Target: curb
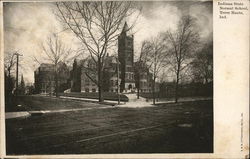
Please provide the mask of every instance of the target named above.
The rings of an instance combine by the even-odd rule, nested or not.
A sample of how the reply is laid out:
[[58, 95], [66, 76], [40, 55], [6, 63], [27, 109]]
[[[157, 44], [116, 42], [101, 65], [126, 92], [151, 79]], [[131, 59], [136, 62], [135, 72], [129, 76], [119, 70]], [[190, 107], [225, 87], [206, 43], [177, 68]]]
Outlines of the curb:
[[116, 106], [117, 104], [118, 103], [114, 103], [106, 102], [105, 101], [103, 102], [95, 101], [91, 100], [87, 100], [83, 98], [79, 98], [73, 97], [74, 98], [65, 96], [61, 96], [58, 98], [65, 99], [74, 100], [86, 102], [92, 103], [103, 104], [112, 106]]
[[154, 104], [156, 105], [169, 104], [181, 104], [189, 102], [193, 102], [202, 101], [209, 101], [214, 99], [198, 99], [196, 100], [191, 100], [183, 101], [179, 101], [176, 103], [173, 101], [158, 103]]

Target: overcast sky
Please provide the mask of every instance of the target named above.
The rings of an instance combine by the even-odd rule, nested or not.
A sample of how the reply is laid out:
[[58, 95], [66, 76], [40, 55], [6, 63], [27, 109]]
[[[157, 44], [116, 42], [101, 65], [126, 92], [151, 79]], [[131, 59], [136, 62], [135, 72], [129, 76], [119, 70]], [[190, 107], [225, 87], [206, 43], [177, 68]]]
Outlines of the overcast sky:
[[[42, 53], [40, 45], [50, 33], [55, 31], [59, 32], [63, 30], [61, 25], [57, 20], [54, 14], [55, 9], [56, 9], [53, 3], [29, 2], [24, 3], [16, 2], [9, 3], [4, 3], [4, 50], [6, 54], [17, 50], [22, 54], [21, 61], [22, 68], [20, 69], [20, 73], [22, 73], [26, 82], [34, 82], [34, 70], [36, 69], [37, 65], [31, 57], [33, 56], [40, 57]], [[135, 54], [137, 54], [142, 41], [157, 35], [160, 32], [175, 28], [181, 16], [189, 14], [197, 18], [198, 25], [201, 35], [201, 37], [204, 41], [212, 39], [212, 2], [189, 2], [187, 1], [183, 2], [179, 1], [175, 2], [167, 1], [164, 2], [158, 1], [156, 2], [137, 2], [143, 7], [140, 15], [133, 30], [134, 34], [134, 43]], [[64, 43], [72, 48], [76, 50], [79, 46], [79, 42], [70, 31], [65, 31], [60, 33]], [[128, 23], [131, 19], [127, 19]]]

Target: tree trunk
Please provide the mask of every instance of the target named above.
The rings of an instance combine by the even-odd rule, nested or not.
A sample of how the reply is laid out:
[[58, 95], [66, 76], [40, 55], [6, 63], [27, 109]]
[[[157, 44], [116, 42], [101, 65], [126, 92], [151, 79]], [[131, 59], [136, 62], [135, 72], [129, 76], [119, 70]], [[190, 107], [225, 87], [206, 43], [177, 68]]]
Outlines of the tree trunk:
[[[11, 88], [11, 84], [12, 80], [11, 82], [11, 76], [10, 69], [8, 69], [8, 77], [7, 81], [8, 79], [8, 84], [7, 89], [8, 87], [8, 91], [7, 95], [10, 96], [11, 95], [11, 91], [13, 91], [9, 88]], [[6, 86], [5, 85], [5, 87], [6, 87]]]
[[58, 74], [56, 70], [55, 75], [55, 89], [56, 97], [60, 96], [58, 94]]
[[103, 102], [105, 100], [103, 99], [102, 86], [100, 84], [98, 89], [99, 97], [99, 102]]
[[137, 94], [137, 99], [139, 99], [140, 91], [140, 78], [138, 76], [138, 81]]
[[208, 78], [206, 74], [205, 79], [205, 84], [208, 84]]
[[179, 72], [177, 72], [176, 80], [175, 89], [175, 103], [179, 102], [178, 101], [178, 94], [179, 80]]
[[139, 88], [137, 88], [137, 99], [139, 99]]
[[153, 105], [155, 105], [155, 77], [153, 80]]
[[102, 86], [103, 82], [102, 84], [103, 80], [102, 82], [103, 78], [102, 80], [103, 75], [102, 77], [103, 73], [102, 70], [101, 66], [102, 67], [101, 63], [101, 59], [98, 59], [98, 90], [99, 98], [99, 102], [103, 102], [104, 101], [103, 96], [103, 90]]

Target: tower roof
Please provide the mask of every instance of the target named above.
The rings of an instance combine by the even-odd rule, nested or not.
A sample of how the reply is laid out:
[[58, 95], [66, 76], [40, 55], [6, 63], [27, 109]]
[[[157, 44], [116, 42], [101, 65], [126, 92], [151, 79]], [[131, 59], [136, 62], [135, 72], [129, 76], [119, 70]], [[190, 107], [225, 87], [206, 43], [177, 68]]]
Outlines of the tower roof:
[[126, 32], [130, 29], [129, 28], [127, 24], [127, 22], [126, 21], [123, 27], [122, 32]]

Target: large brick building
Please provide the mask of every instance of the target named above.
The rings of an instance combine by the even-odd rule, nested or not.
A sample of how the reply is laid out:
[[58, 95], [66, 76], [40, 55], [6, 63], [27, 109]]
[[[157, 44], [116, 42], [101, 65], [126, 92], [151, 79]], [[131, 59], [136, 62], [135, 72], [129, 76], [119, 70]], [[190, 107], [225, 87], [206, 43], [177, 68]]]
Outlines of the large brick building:
[[[152, 75], [145, 66], [144, 71], [140, 72], [136, 72], [134, 67], [137, 63], [134, 60], [134, 35], [129, 35], [128, 31], [129, 29], [127, 23], [125, 23], [123, 29], [118, 38], [118, 59], [114, 56], [107, 56], [104, 61], [103, 84], [103, 90], [107, 92], [117, 92], [118, 88], [117, 83], [118, 85], [117, 66], [118, 66], [117, 61], [119, 61], [119, 72], [120, 92], [126, 93], [131, 92], [135, 92], [136, 88], [135, 73], [139, 74], [140, 78], [140, 92], [150, 92], [152, 89]], [[93, 80], [97, 80], [97, 72], [91, 72], [91, 70], [97, 70], [94, 61], [89, 57], [85, 59], [81, 60], [75, 59], [71, 73], [71, 92], [97, 92], [98, 88], [96, 84]], [[91, 76], [91, 80], [89, 77], [87, 76]]]
[[[131, 92], [135, 92], [137, 87], [139, 87], [141, 92], [152, 92], [152, 75], [146, 67], [142, 67], [142, 69], [138, 71], [136, 67], [139, 63], [134, 61], [134, 35], [129, 35], [128, 31], [129, 29], [127, 23], [125, 23], [121, 33], [118, 37], [118, 58], [115, 56], [109, 56], [108, 54], [104, 61], [103, 84], [103, 90], [106, 92], [118, 92], [118, 80], [119, 84], [120, 92], [127, 93]], [[70, 92], [98, 92], [97, 80], [97, 67], [95, 63], [91, 57], [87, 57], [87, 58], [79, 60], [75, 58], [72, 69], [69, 69], [65, 63], [60, 62], [59, 67], [58, 80], [59, 92], [62, 92], [70, 88]], [[55, 92], [55, 68], [53, 64], [49, 64], [43, 63], [37, 69], [34, 73], [35, 81], [35, 92], [44, 94], [53, 93]], [[118, 60], [119, 62], [119, 81], [118, 78]], [[159, 89], [156, 87], [156, 91]]]

